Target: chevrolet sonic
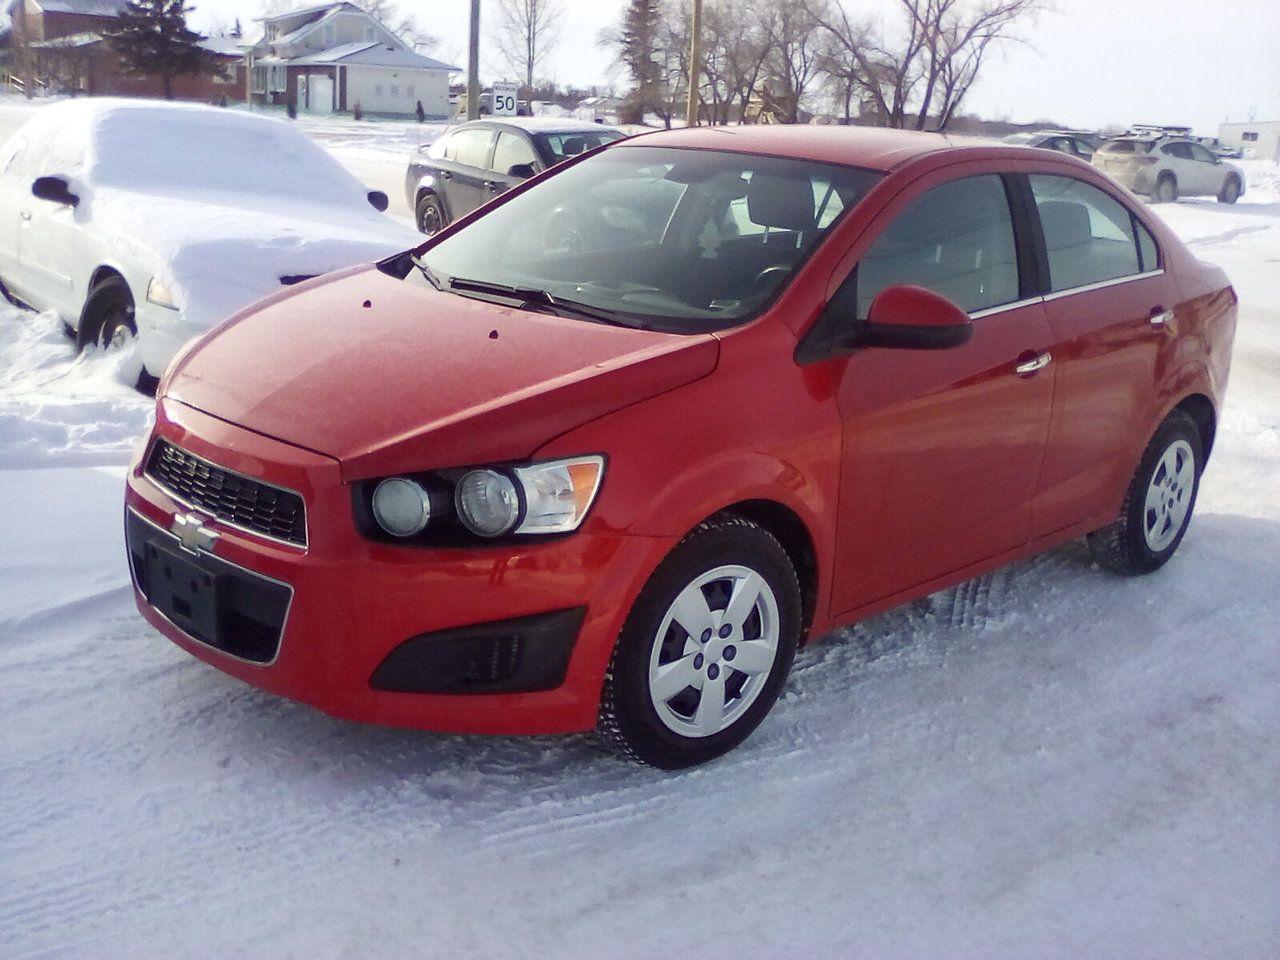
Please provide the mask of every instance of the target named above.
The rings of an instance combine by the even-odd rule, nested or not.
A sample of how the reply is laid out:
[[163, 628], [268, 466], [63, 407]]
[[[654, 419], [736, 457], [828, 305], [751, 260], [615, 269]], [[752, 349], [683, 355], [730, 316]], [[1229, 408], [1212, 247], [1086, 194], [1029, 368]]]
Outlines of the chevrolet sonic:
[[155, 426], [129, 471], [125, 516], [128, 555], [141, 614], [183, 649], [248, 683], [349, 719], [443, 731], [558, 734], [592, 729], [626, 756], [669, 769], [708, 761], [743, 741], [774, 705], [801, 642], [1084, 535], [1100, 565], [1123, 574], [1151, 573], [1170, 559], [1186, 531], [1215, 430], [1229, 369], [1237, 299], [1223, 272], [1197, 260], [1144, 204], [1079, 159], [1042, 150], [958, 142], [940, 135], [854, 128], [748, 127], [668, 131], [611, 144], [523, 183], [402, 256], [305, 282], [246, 308], [183, 350], [161, 381]]

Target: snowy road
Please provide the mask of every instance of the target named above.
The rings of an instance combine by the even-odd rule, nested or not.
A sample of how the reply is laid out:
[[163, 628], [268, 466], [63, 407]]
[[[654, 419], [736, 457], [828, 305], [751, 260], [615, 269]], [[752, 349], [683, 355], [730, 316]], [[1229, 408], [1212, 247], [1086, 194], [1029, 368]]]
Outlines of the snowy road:
[[1280, 172], [1233, 209], [1193, 201], [1159, 209], [1203, 257], [1225, 265], [1241, 293], [1241, 321], [1229, 404], [1192, 527], [1176, 560], [1154, 577], [1123, 581], [1095, 569], [1078, 543], [875, 619], [802, 651], [780, 706], [743, 748], [705, 769], [673, 775], [631, 767], [598, 754], [586, 738], [521, 740], [450, 737], [354, 726], [248, 688], [191, 659], [150, 630], [133, 611], [120, 533], [122, 469], [134, 438], [146, 428], [149, 406], [124, 386], [126, 359], [73, 355], [51, 320], [0, 308], [0, 693], [0, 957], [582, 957], [1273, 958], [1280, 954], [1280, 754], [1280, 308]]

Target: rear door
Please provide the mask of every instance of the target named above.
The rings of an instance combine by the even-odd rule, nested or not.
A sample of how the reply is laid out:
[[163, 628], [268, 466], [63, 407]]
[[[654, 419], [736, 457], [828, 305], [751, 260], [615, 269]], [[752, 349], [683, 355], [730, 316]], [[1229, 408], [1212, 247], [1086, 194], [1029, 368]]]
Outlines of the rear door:
[[1192, 159], [1190, 145], [1184, 141], [1173, 141], [1159, 146], [1163, 166], [1175, 174], [1179, 195], [1194, 195], [1201, 192], [1198, 181], [1199, 169]]
[[1221, 190], [1224, 179], [1223, 165], [1215, 155], [1201, 144], [1188, 144], [1192, 162], [1196, 170], [1196, 193], [1202, 195], [1217, 195]]
[[[1015, 221], [1004, 179], [996, 172], [953, 179], [956, 173], [942, 170], [913, 187], [905, 205], [894, 204], [871, 229], [880, 233], [835, 296], [843, 312], [863, 319], [878, 292], [897, 283], [923, 286], [951, 299], [973, 317], [973, 338], [961, 347], [939, 350], [859, 349], [842, 361], [837, 398], [844, 433], [832, 612], [842, 613], [894, 595], [1024, 544], [1030, 533], [1031, 508], [1047, 434], [1055, 373], [1048, 354], [1051, 337], [1042, 306], [1016, 255], [1026, 218]], [[1040, 357], [1035, 369], [1018, 371]]]
[[1113, 194], [1084, 181], [1061, 175], [1033, 174], [1027, 177], [1044, 241], [1049, 289], [1043, 305], [1052, 334], [1056, 384], [1048, 446], [1033, 509], [1034, 536], [1045, 536], [1091, 518], [1103, 520], [1127, 481], [1147, 438], [1142, 435], [1155, 387], [1157, 368], [1173, 346], [1167, 315], [1176, 305], [1179, 296], [1172, 279], [1164, 273], [1155, 240], [1134, 211]]

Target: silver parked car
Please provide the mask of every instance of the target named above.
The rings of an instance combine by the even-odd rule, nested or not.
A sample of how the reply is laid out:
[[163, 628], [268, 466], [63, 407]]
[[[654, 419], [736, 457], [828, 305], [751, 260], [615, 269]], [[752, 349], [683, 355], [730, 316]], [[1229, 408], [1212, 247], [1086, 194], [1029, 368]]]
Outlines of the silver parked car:
[[1185, 135], [1170, 135], [1157, 132], [1143, 132], [1118, 137], [1103, 144], [1094, 155], [1091, 163], [1134, 193], [1145, 195], [1158, 202], [1172, 202], [1180, 196], [1214, 196], [1222, 203], [1233, 203], [1245, 192], [1245, 179], [1241, 169], [1215, 155], [1200, 143]]

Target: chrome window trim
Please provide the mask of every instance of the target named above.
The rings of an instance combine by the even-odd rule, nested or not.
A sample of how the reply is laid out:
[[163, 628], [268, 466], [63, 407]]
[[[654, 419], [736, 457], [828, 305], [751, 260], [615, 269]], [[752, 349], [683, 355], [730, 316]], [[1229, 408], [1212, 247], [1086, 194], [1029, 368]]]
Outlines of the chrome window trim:
[[1165, 273], [1163, 267], [1155, 270], [1116, 278], [1062, 290], [1039, 296], [1024, 299], [968, 313], [970, 320], [977, 320], [1003, 312], [1053, 300], [1070, 295], [1087, 292], [1162, 275]]
[[[190, 634], [155, 607], [141, 589], [134, 564], [133, 553], [127, 549], [132, 584], [153, 612], [190, 641], [229, 659], [255, 667], [269, 667], [278, 662], [295, 596], [294, 588], [290, 583], [272, 577], [229, 560], [210, 551], [202, 551], [217, 560], [254, 577], [285, 587], [290, 593], [285, 615], [281, 623], [275, 656], [269, 661], [257, 661], [244, 658], [212, 645]], [[173, 540], [178, 549], [183, 549], [179, 540], [171, 531], [165, 529], [129, 505], [125, 510], [159, 533]]]
[[143, 474], [147, 479], [174, 501], [209, 518], [214, 523], [306, 554], [309, 549], [309, 521], [306, 501], [300, 492], [233, 470], [197, 454], [161, 437], [155, 442], [166, 442], [183, 453], [204, 461], [219, 469], [244, 479], [297, 497], [302, 505], [305, 543], [301, 544], [272, 536], [219, 517], [206, 507], [189, 502], [181, 497], [150, 472], [149, 467], [154, 451], [154, 446], [148, 452]]
[[1093, 283], [1051, 292], [1044, 295], [1042, 299], [1046, 302], [1073, 294], [1088, 292], [1139, 280], [1159, 276], [1165, 273], [1163, 268], [1136, 274], [1123, 276]]
[[976, 320], [1003, 312], [1028, 306], [1042, 302], [1043, 297], [1038, 295], [1032, 297], [971, 312], [968, 315], [971, 320]]

